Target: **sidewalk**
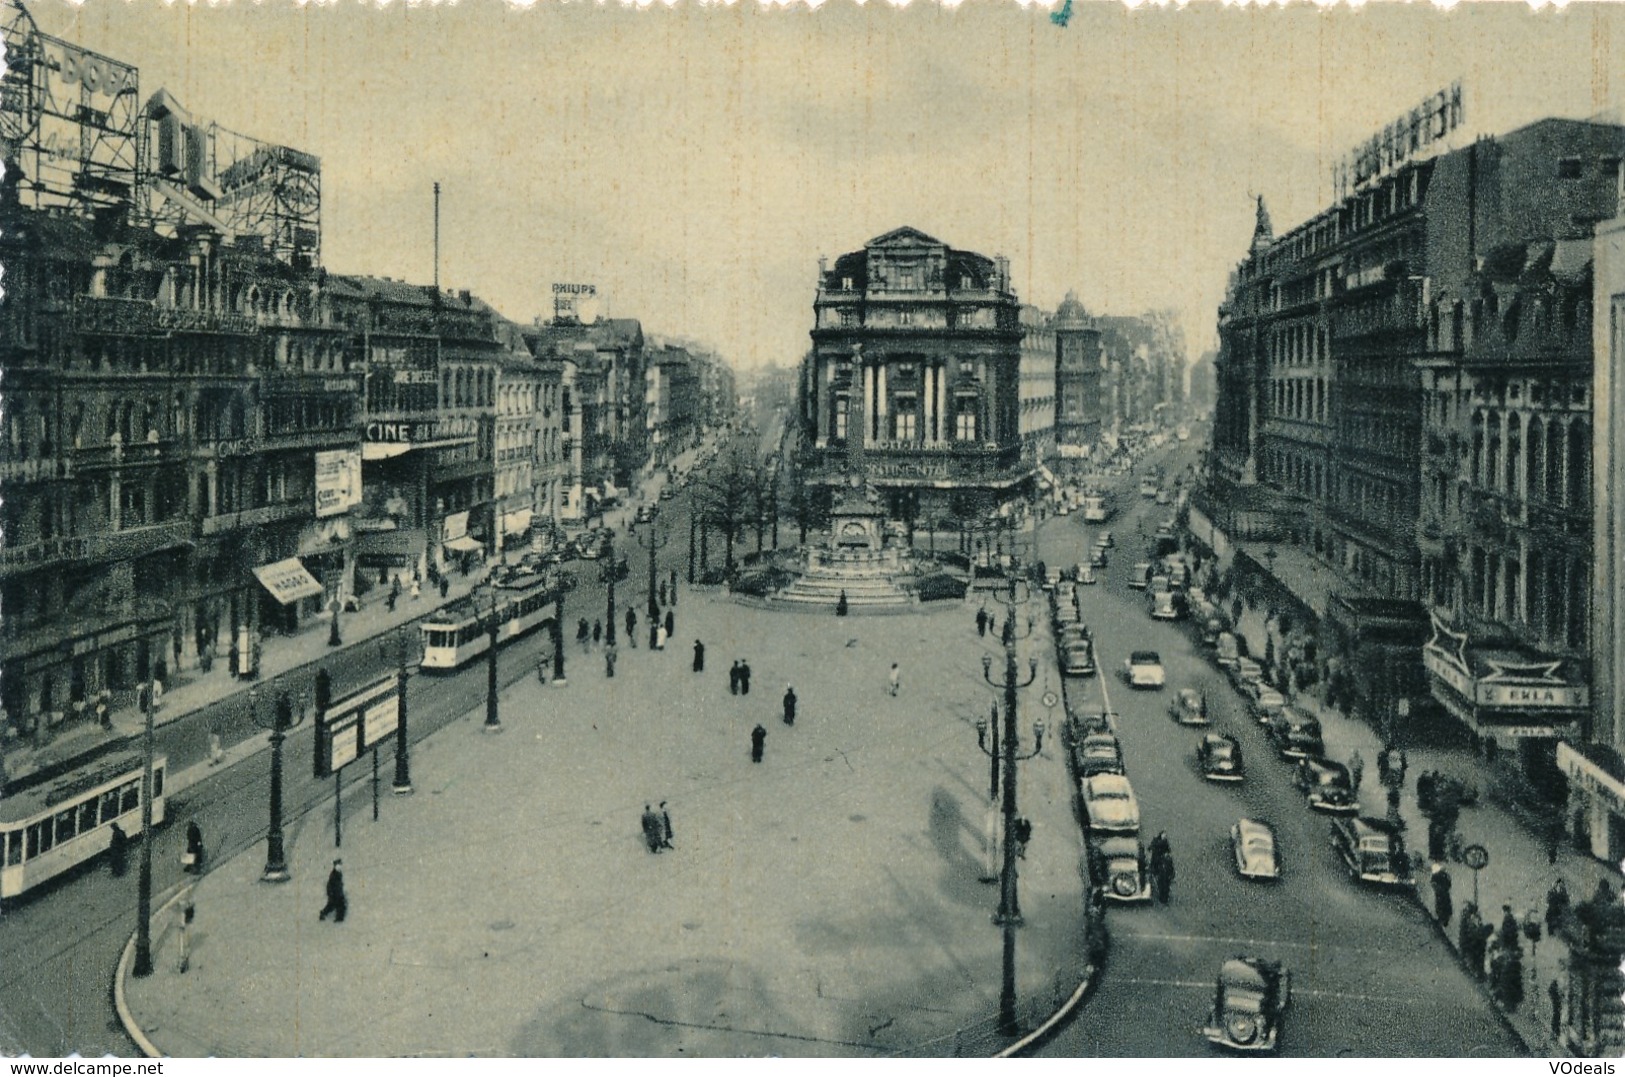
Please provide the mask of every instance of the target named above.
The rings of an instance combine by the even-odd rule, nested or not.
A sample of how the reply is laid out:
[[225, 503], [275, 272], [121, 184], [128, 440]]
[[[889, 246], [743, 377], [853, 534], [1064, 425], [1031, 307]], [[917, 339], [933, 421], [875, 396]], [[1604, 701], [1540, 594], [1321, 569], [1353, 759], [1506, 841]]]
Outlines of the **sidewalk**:
[[[376, 824], [362, 805], [369, 791], [358, 782], [342, 849], [350, 909], [344, 925], [316, 922], [334, 850], [322, 807], [289, 828], [290, 883], [261, 884], [258, 846], [198, 881], [189, 972], [174, 972], [179, 941], [165, 913], [155, 925], [155, 976], [126, 982], [130, 1012], [161, 1052], [174, 1055], [834, 1056], [938, 1055], [1003, 1046], [983, 1035], [999, 1000], [1001, 933], [990, 921], [998, 888], [981, 882], [988, 767], [973, 728], [990, 706], [970, 607], [959, 605], [909, 618], [867, 620], [750, 609], [709, 594], [686, 592], [677, 608], [677, 641], [663, 653], [622, 647], [615, 679], [604, 679], [602, 651], [570, 650], [568, 687], [544, 687], [525, 677], [502, 695], [503, 734], [482, 735], [480, 705], [414, 750], [415, 796], [387, 799]], [[1021, 810], [1035, 825], [1022, 870], [1017, 992], [1025, 1018], [1045, 1014], [1077, 985], [1083, 970], [1083, 889], [1069, 783], [1059, 742], [1047, 739], [1043, 755], [1021, 766]], [[644, 849], [637, 815], [664, 799], [673, 817], [675, 850], [654, 857]], [[727, 693], [727, 666], [742, 656], [755, 668], [749, 697]], [[795, 726], [781, 723], [781, 697], [788, 682], [801, 699]], [[765, 761], [751, 763], [748, 733], [758, 721], [767, 731]], [[694, 637], [706, 640], [706, 672], [690, 672]], [[1029, 689], [1022, 715], [1054, 721]], [[901, 695], [885, 692], [891, 661], [903, 668]], [[1032, 652], [1049, 664], [1038, 633]]]
[[[1524, 941], [1525, 1000], [1518, 1010], [1505, 1015], [1534, 1055], [1567, 1056], [1568, 1048], [1551, 1038], [1547, 985], [1555, 980], [1566, 989], [1568, 948], [1564, 941], [1545, 932], [1546, 893], [1561, 876], [1575, 904], [1591, 897], [1599, 880], [1607, 879], [1617, 893], [1621, 887], [1621, 873], [1561, 842], [1555, 863], [1549, 863], [1545, 844], [1496, 798], [1493, 778], [1479, 758], [1466, 749], [1407, 745], [1407, 776], [1400, 807], [1411, 849], [1426, 854], [1428, 821], [1417, 806], [1416, 777], [1429, 770], [1471, 781], [1481, 789], [1479, 805], [1462, 810], [1458, 826], [1464, 845], [1481, 844], [1489, 853], [1489, 862], [1477, 875], [1478, 906], [1486, 924], [1499, 925], [1506, 904], [1522, 922], [1531, 910], [1542, 925], [1542, 938], [1534, 950]], [[1318, 684], [1314, 692], [1300, 693], [1292, 702], [1318, 716], [1323, 726], [1327, 757], [1346, 763], [1357, 750], [1364, 761], [1365, 779], [1360, 788], [1362, 813], [1380, 817], [1387, 814], [1386, 789], [1378, 783], [1376, 759], [1382, 748], [1381, 738], [1371, 726], [1324, 705]], [[1453, 882], [1452, 895], [1457, 916], [1467, 903], [1474, 900], [1474, 873], [1461, 863], [1446, 863]], [[1264, 654], [1265, 612], [1255, 605], [1244, 612], [1240, 626], [1254, 655]], [[1430, 914], [1435, 910], [1427, 866], [1418, 873], [1417, 899]], [[1457, 917], [1440, 931], [1451, 949], [1458, 949]]]

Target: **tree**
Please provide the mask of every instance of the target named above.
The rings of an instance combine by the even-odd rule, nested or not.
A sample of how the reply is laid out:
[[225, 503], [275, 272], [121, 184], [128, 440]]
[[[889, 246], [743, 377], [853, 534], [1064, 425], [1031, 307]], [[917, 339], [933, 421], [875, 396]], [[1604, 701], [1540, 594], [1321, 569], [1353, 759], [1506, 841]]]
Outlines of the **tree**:
[[735, 566], [734, 543], [754, 514], [753, 510], [759, 501], [759, 478], [749, 459], [734, 448], [718, 459], [697, 483], [695, 505], [704, 526], [717, 528], [722, 532], [725, 543], [725, 570], [731, 575]]

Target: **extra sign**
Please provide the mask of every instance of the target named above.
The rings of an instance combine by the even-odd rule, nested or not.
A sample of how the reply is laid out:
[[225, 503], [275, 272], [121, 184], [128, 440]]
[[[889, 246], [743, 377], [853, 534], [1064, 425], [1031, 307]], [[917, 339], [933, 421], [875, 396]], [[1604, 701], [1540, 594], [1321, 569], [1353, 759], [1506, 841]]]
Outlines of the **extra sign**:
[[315, 743], [314, 773], [317, 778], [330, 776], [395, 732], [399, 724], [399, 697], [396, 675], [388, 674], [356, 692], [335, 701], [317, 716]]

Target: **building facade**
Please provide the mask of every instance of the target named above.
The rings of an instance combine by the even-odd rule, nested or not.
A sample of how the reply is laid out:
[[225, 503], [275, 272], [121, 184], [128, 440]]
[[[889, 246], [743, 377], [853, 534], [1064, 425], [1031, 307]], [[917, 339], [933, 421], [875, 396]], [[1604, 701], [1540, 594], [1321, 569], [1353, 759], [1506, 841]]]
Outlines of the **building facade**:
[[[1020, 398], [1022, 328], [1005, 261], [954, 249], [912, 228], [901, 228], [870, 241], [864, 249], [838, 257], [832, 269], [822, 265], [814, 305], [813, 352], [801, 371], [799, 413], [808, 482], [827, 498], [843, 482], [848, 440], [859, 440], [865, 451], [867, 478], [893, 519], [980, 515], [1028, 490], [1034, 469], [1022, 456]], [[847, 429], [856, 402], [866, 429]]]
[[1019, 376], [1019, 425], [1024, 461], [1036, 468], [1052, 464], [1057, 457], [1056, 438], [1056, 404], [1058, 361], [1058, 339], [1054, 316], [1036, 307], [1024, 304], [1020, 308], [1019, 320], [1023, 332]]
[[1101, 330], [1073, 292], [1069, 291], [1056, 313], [1054, 323], [1057, 351], [1055, 371], [1054, 408], [1055, 436], [1058, 456], [1067, 459], [1078, 460], [1092, 453], [1106, 424], [1105, 393], [1106, 358], [1101, 343]]

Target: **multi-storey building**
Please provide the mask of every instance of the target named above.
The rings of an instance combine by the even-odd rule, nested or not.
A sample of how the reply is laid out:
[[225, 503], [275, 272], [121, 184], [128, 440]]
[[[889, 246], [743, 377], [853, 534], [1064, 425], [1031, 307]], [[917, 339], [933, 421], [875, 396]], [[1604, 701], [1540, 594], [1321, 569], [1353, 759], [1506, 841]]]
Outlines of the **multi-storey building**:
[[[912, 228], [902, 228], [871, 240], [863, 250], [839, 256], [832, 269], [822, 263], [814, 307], [813, 354], [801, 373], [799, 410], [809, 483], [828, 497], [842, 482], [849, 440], [858, 439], [865, 449], [867, 479], [883, 498], [892, 518], [978, 516], [1027, 490], [1034, 469], [1022, 460], [1020, 418], [1021, 324], [1006, 261], [954, 249]], [[848, 430], [848, 415], [861, 412], [867, 429]]]
[[500, 547], [504, 550], [528, 544], [537, 514], [541, 417], [544, 400], [544, 368], [533, 361], [521, 344], [519, 352], [508, 352], [498, 358], [494, 434], [494, 495]]
[[1019, 320], [1023, 333], [1020, 354], [1019, 383], [1019, 429], [1025, 463], [1041, 468], [1056, 459], [1056, 402], [1058, 359], [1058, 340], [1054, 316], [1036, 307], [1024, 304], [1019, 309]]
[[1057, 347], [1057, 359], [1054, 374], [1054, 416], [1057, 451], [1061, 457], [1075, 459], [1087, 455], [1099, 441], [1105, 415], [1103, 381], [1106, 371], [1100, 329], [1073, 292], [1069, 291], [1055, 314], [1054, 325]]
[[[1403, 161], [1286, 235], [1275, 237], [1261, 205], [1251, 253], [1237, 270], [1221, 312], [1211, 502], [1231, 537], [1295, 542], [1332, 569], [1346, 606], [1392, 622], [1417, 621], [1412, 640], [1360, 688], [1378, 694], [1375, 710], [1392, 713], [1404, 696], [1427, 691], [1480, 735], [1513, 746], [1531, 777], [1551, 777], [1556, 736], [1583, 715], [1587, 601], [1590, 305], [1581, 295], [1592, 226], [1613, 212], [1622, 129], [1613, 125], [1547, 120], [1431, 159]], [[1554, 678], [1539, 692], [1520, 682], [1522, 668], [1536, 662]], [[1358, 628], [1349, 620], [1333, 645], [1357, 644]], [[1424, 601], [1434, 608], [1433, 641], [1427, 641]]]
[[36, 735], [80, 716], [99, 694], [125, 704], [137, 683], [219, 659], [234, 673], [251, 673], [260, 632], [290, 631], [341, 596], [350, 558], [349, 514], [359, 483], [358, 377], [343, 334], [325, 322], [320, 303], [321, 271], [291, 267], [264, 254], [255, 235], [226, 244], [212, 228], [188, 227], [167, 238], [107, 215], [95, 223], [23, 210], [11, 204], [0, 227], [8, 279], [0, 326], [7, 391], [0, 469], [6, 484], [0, 564], [0, 655], [5, 713], [14, 730]]
[[645, 414], [648, 427], [646, 442], [650, 448], [650, 464], [664, 467], [678, 454], [693, 444], [698, 432], [700, 379], [698, 371], [701, 361], [686, 348], [670, 344], [663, 344], [646, 351], [646, 391]]

